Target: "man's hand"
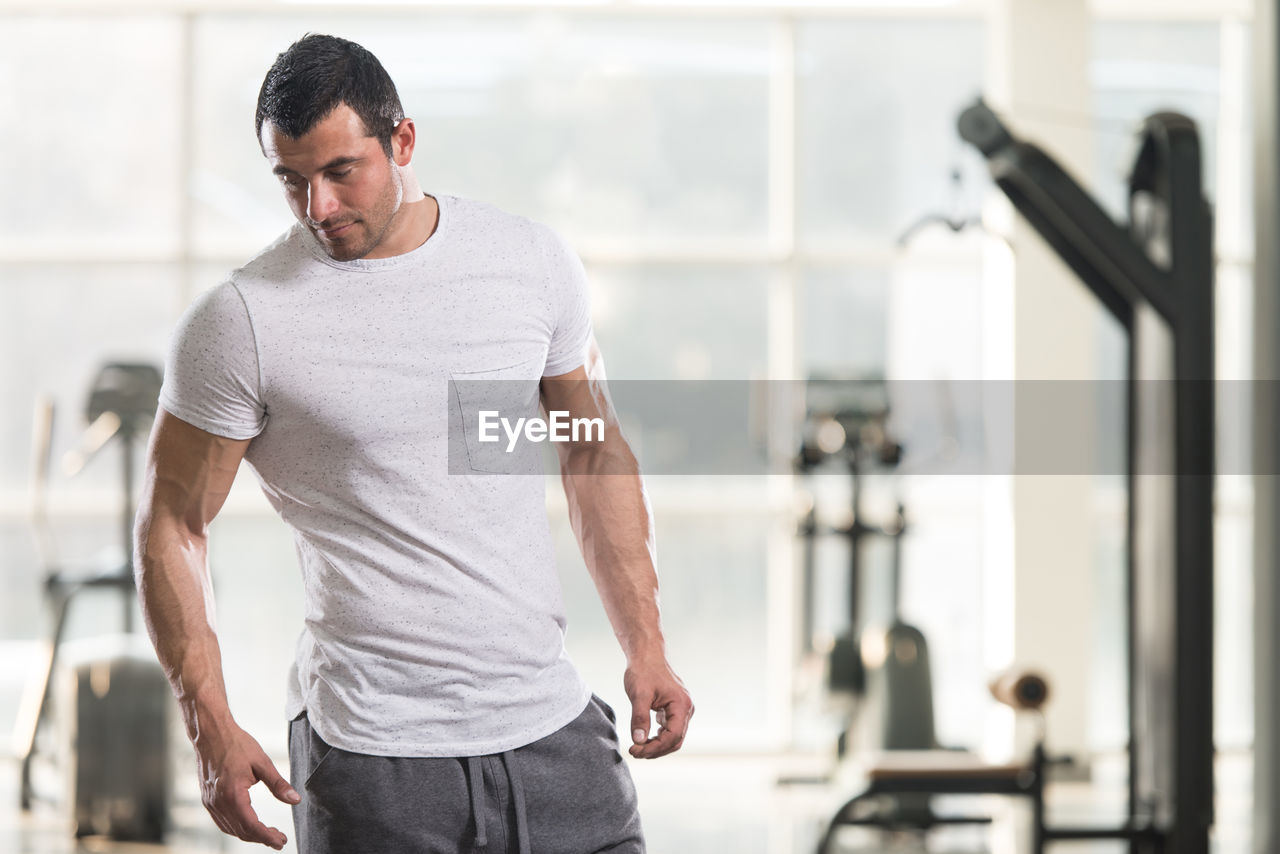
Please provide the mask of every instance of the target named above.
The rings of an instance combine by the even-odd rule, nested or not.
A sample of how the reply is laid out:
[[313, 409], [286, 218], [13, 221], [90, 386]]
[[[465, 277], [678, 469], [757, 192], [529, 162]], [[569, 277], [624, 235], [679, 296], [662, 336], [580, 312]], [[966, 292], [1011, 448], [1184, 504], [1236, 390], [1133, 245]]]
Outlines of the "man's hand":
[[[630, 755], [636, 758], [651, 759], [666, 755], [679, 749], [683, 742], [694, 710], [692, 699], [682, 683], [662, 657], [651, 661], [630, 663], [624, 676], [624, 687], [632, 705], [632, 714], [630, 727], [633, 744], [629, 749]], [[655, 714], [659, 729], [656, 735], [650, 737], [652, 726], [651, 714]]]
[[225, 738], [211, 739], [205, 744], [196, 746], [203, 804], [221, 831], [245, 841], [260, 843], [281, 851], [288, 839], [278, 828], [267, 826], [260, 821], [250, 802], [249, 788], [259, 781], [263, 782], [278, 800], [292, 805], [300, 802], [300, 796], [279, 773], [258, 742], [242, 729], [234, 728]]

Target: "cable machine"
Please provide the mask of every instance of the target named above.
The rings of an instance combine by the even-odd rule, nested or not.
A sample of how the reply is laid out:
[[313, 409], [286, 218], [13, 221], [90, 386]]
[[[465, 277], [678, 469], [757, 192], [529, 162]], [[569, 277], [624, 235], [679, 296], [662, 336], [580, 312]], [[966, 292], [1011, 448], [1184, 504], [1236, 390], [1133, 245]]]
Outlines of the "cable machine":
[[871, 796], [900, 794], [996, 793], [1031, 798], [1034, 817], [1032, 851], [1038, 854], [1054, 840], [1127, 840], [1131, 854], [1208, 854], [1214, 813], [1213, 680], [1213, 502], [1215, 446], [1213, 217], [1202, 190], [1200, 143], [1194, 122], [1178, 113], [1158, 113], [1144, 120], [1129, 181], [1129, 224], [1117, 224], [1069, 174], [1036, 145], [1016, 139], [981, 99], [959, 116], [958, 133], [985, 156], [996, 184], [1121, 326], [1128, 336], [1127, 409], [1127, 540], [1129, 704], [1129, 799], [1127, 820], [1121, 827], [1048, 827], [1043, 802], [1046, 761], [1041, 747], [1025, 766], [925, 767], [871, 769], [869, 786], [838, 810], [818, 850], [826, 852], [837, 826], [858, 823], [858, 807]]

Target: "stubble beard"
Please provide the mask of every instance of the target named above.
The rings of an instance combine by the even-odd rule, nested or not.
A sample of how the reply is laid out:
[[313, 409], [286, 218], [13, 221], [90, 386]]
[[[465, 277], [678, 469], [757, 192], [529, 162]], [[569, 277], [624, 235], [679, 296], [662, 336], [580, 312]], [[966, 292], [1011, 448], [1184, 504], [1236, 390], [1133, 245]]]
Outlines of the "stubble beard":
[[362, 228], [366, 236], [364, 241], [357, 245], [351, 245], [346, 240], [336, 244], [327, 242], [320, 237], [316, 228], [311, 226], [313, 232], [324, 251], [335, 261], [350, 261], [362, 259], [381, 245], [391, 227], [400, 208], [400, 203], [403, 197], [403, 189], [397, 172], [393, 169], [392, 176], [374, 208], [365, 215], [359, 216], [352, 228]]

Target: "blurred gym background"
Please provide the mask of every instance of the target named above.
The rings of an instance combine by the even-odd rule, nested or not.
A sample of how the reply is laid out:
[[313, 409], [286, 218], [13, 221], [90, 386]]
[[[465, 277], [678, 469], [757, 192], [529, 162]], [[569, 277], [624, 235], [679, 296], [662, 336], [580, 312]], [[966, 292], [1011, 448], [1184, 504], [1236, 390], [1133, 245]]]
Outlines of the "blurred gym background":
[[[125, 438], [87, 435], [86, 405], [104, 362], [156, 363], [184, 306], [292, 223], [252, 135], [253, 104], [264, 72], [277, 53], [306, 31], [338, 34], [369, 47], [386, 65], [419, 132], [416, 169], [425, 190], [478, 197], [561, 228], [582, 256], [592, 281], [596, 332], [614, 380], [797, 380], [825, 376], [937, 382], [1124, 379], [1125, 335], [995, 189], [983, 157], [956, 134], [956, 117], [981, 94], [1009, 126], [1053, 155], [1121, 222], [1138, 126], [1149, 113], [1172, 109], [1193, 119], [1201, 136], [1206, 194], [1215, 210], [1217, 377], [1242, 382], [1255, 376], [1255, 294], [1255, 237], [1255, 174], [1255, 140], [1274, 159], [1273, 117], [1254, 114], [1276, 94], [1253, 85], [1275, 43], [1269, 0], [827, 0], [820, 2], [414, 2], [182, 0], [3, 0], [0, 4], [0, 160], [7, 165], [0, 231], [0, 733], [16, 733], [0, 760], [0, 852], [249, 850], [217, 832], [200, 807], [193, 760], [180, 732], [169, 733], [166, 848], [76, 832], [74, 664], [122, 647], [127, 591], [105, 584], [75, 593], [28, 773], [30, 809], [19, 809], [22, 770], [61, 595], [53, 577], [109, 575], [127, 559], [120, 531]], [[862, 601], [911, 623], [927, 638], [935, 743], [1001, 761], [1025, 755], [1035, 738], [986, 690], [990, 676], [1016, 663], [1038, 668], [1051, 684], [1043, 725], [1051, 754], [1073, 758], [1049, 776], [1049, 815], [1078, 824], [1124, 820], [1129, 626], [1124, 478], [1105, 466], [1070, 476], [960, 475], [910, 461], [937, 450], [904, 443], [901, 473], [886, 465], [862, 478], [862, 511], [881, 536], [820, 535], [850, 526], [850, 480], [841, 468], [804, 476], [792, 464], [806, 425], [775, 418], [759, 446], [773, 474], [651, 478], [670, 655], [698, 703], [693, 732], [679, 756], [634, 767], [653, 852], [813, 852], [834, 809], [852, 792], [830, 776], [856, 701], [833, 689], [830, 652], [850, 633], [850, 542], [860, 550]], [[211, 556], [228, 693], [238, 721], [285, 765], [284, 680], [302, 616], [292, 537], [245, 475], [212, 529]], [[1255, 555], [1255, 479], [1238, 463], [1216, 477], [1213, 731], [1218, 759], [1214, 851], [1271, 851], [1254, 816], [1254, 562], [1272, 572], [1271, 553]], [[547, 491], [570, 618], [569, 651], [598, 693], [623, 710], [622, 659], [569, 532], [562, 494]], [[987, 796], [975, 809], [995, 821], [929, 832], [851, 831], [840, 850], [1030, 851], [1024, 804]], [[1219, 410], [1218, 458], [1250, 459], [1251, 409], [1242, 394]], [[1067, 437], [1105, 455], [1126, 429], [1121, 413], [1099, 411], [1094, 434]], [[266, 819], [293, 836], [287, 809], [254, 792]], [[1127, 841], [1055, 843], [1066, 851], [1129, 851]]]

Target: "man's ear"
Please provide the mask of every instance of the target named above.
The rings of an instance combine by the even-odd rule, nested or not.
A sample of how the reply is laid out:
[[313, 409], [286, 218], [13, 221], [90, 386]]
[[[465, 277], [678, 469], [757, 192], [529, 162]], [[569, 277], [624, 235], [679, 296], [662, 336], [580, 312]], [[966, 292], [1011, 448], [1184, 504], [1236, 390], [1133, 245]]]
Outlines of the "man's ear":
[[412, 119], [406, 117], [400, 120], [392, 130], [390, 141], [392, 150], [392, 158], [396, 165], [403, 167], [410, 163], [416, 140], [416, 130]]

